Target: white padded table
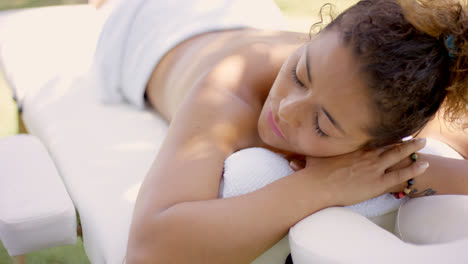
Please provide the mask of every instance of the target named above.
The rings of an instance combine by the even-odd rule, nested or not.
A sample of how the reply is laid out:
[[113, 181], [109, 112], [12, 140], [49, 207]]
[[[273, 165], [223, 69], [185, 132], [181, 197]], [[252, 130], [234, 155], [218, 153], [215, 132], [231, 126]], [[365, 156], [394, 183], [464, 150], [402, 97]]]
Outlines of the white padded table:
[[42, 143], [34, 136], [23, 134], [0, 139], [0, 238], [11, 257], [50, 247], [76, 243], [77, 231], [75, 208], [58, 173], [53, 161]]
[[92, 263], [123, 263], [132, 212], [138, 189], [149, 167], [166, 132], [167, 124], [151, 111], [136, 111], [125, 105], [107, 106], [99, 102], [94, 82], [87, 73], [91, 64], [94, 48], [102, 21], [105, 13], [98, 12], [90, 6], [68, 6], [66, 7], [52, 7], [21, 11], [5, 12], [0, 15], [0, 61], [7, 79], [14, 90], [22, 108], [22, 114], [27, 130], [32, 134], [40, 138], [46, 146], [55, 162], [71, 197], [81, 217], [85, 250]]

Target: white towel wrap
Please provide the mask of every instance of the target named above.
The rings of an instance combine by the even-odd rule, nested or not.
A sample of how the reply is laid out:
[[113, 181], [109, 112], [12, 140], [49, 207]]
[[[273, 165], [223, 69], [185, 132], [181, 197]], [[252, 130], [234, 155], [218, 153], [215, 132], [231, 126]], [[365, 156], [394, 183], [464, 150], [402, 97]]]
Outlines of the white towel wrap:
[[286, 29], [287, 22], [273, 0], [175, 0], [165, 1], [143, 0], [120, 0], [113, 9], [103, 28], [96, 48], [94, 69], [98, 72], [99, 89], [102, 101], [108, 103], [116, 103], [127, 102], [140, 109], [144, 107], [144, 92], [148, 81], [157, 63], [169, 50], [190, 37], [207, 32], [249, 27], [264, 29]]

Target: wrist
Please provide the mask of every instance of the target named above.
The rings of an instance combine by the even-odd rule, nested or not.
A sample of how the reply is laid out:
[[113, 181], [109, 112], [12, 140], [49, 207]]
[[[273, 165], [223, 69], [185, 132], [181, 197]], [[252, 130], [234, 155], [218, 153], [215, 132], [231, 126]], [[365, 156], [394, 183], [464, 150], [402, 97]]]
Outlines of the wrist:
[[297, 187], [294, 192], [302, 198], [306, 205], [310, 206], [307, 210], [309, 214], [331, 206], [335, 206], [340, 204], [339, 199], [340, 201], [339, 195], [334, 189], [327, 186], [325, 182], [320, 180], [322, 177], [316, 177], [306, 170], [302, 169], [303, 170], [298, 171], [290, 176], [297, 179]]

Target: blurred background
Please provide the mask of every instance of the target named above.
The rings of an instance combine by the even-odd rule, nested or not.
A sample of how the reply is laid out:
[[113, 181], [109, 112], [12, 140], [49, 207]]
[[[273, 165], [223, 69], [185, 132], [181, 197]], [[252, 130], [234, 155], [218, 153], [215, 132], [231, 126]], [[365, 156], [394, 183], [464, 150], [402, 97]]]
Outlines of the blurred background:
[[1, 0], [0, 3], [0, 10], [12, 9], [21, 8], [37, 7], [44, 6], [56, 5], [73, 4], [78, 4], [87, 3], [87, 0]]
[[[304, 32], [308, 32], [311, 25], [319, 20], [319, 11], [322, 6], [327, 3], [332, 3], [335, 7], [335, 12], [338, 13], [359, 0], [274, 0], [288, 19], [290, 29], [294, 31]], [[73, 246], [65, 246], [36, 252], [26, 255], [27, 264], [88, 264], [89, 262], [84, 252], [81, 239], [79, 239], [77, 244]], [[6, 82], [0, 73], [0, 138], [26, 131], [21, 128], [21, 124], [17, 108]], [[55, 5], [87, 4], [88, 0], [0, 0], [0, 12], [11, 9], [32, 8]], [[0, 241], [0, 264], [12, 264], [13, 262], [7, 253]]]

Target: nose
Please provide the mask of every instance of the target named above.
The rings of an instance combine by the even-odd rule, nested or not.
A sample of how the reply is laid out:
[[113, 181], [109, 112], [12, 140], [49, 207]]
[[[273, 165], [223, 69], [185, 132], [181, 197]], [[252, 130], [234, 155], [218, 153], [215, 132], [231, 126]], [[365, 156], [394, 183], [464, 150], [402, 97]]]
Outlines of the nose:
[[283, 121], [294, 127], [298, 127], [302, 125], [302, 118], [305, 113], [305, 107], [306, 103], [304, 97], [296, 96], [291, 96], [291, 95], [284, 98], [280, 101], [278, 113], [279, 118]]

